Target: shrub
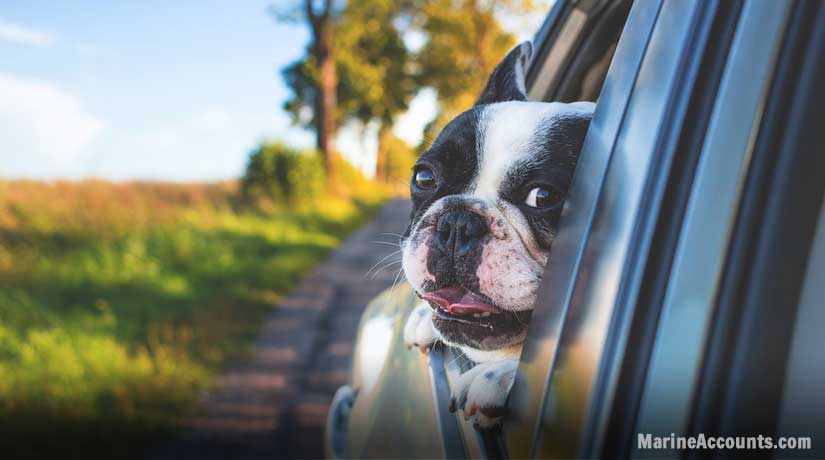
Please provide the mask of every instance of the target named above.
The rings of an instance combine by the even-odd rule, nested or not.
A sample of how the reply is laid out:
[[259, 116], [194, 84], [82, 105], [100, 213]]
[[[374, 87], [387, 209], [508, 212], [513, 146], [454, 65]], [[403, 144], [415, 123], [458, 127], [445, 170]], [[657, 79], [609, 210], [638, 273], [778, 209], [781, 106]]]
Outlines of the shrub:
[[304, 204], [326, 192], [326, 180], [323, 165], [320, 156], [311, 152], [299, 151], [289, 147], [282, 143], [264, 143], [251, 154], [242, 182], [242, 194], [247, 201], [257, 205], [266, 204], [272, 205], [285, 204], [289, 206]]

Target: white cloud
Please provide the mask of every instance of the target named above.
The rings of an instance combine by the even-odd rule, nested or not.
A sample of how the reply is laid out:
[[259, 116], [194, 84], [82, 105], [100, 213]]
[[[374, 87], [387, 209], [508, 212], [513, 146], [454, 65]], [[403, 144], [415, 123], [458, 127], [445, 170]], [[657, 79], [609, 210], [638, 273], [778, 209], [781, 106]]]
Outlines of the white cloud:
[[0, 41], [4, 41], [35, 46], [44, 47], [53, 45], [56, 41], [56, 37], [52, 34], [47, 32], [34, 29], [24, 25], [13, 23], [0, 17]]
[[89, 154], [91, 145], [103, 129], [103, 122], [85, 110], [80, 99], [74, 95], [45, 82], [21, 79], [7, 74], [0, 73], [0, 149], [0, 159], [4, 175], [36, 177], [78, 174], [82, 159]]

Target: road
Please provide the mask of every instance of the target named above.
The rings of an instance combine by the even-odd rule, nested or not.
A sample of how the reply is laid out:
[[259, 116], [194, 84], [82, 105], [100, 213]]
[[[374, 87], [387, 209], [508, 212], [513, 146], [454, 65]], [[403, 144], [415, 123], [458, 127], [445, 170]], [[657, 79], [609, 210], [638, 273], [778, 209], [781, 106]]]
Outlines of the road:
[[369, 300], [392, 284], [401, 267], [395, 263], [375, 274], [367, 273], [376, 264], [380, 267], [401, 258], [391, 254], [398, 249], [397, 242], [409, 219], [409, 201], [393, 200], [386, 204], [373, 221], [351, 235], [321, 264], [308, 275], [267, 319], [249, 360], [232, 367], [217, 379], [216, 387], [202, 398], [199, 415], [185, 421], [181, 438], [149, 451], [149, 458], [317, 458], [323, 455], [323, 428], [328, 406], [334, 391], [347, 381], [353, 342], [362, 310]]

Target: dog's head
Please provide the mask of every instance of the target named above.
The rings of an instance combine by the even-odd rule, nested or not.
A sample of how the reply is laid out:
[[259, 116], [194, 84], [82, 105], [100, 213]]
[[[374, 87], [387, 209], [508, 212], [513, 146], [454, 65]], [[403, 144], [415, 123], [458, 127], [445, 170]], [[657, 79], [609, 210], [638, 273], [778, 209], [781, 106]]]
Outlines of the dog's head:
[[453, 119], [440, 133], [427, 151], [422, 154], [414, 167], [411, 183], [413, 207], [411, 222], [402, 244], [404, 272], [417, 293], [434, 307], [433, 323], [448, 344], [487, 351], [513, 346], [523, 341], [544, 266], [548, 258], [565, 198], [594, 108], [592, 103], [544, 103], [526, 102], [525, 69], [531, 54], [531, 44], [523, 43], [511, 51], [495, 69], [475, 106]]

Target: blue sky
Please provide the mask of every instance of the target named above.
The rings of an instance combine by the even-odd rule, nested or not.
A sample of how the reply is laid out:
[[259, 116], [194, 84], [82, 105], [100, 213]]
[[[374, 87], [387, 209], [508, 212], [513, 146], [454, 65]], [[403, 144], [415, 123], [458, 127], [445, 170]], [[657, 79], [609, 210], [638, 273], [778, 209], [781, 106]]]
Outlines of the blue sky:
[[312, 136], [290, 126], [289, 118], [279, 109], [287, 94], [277, 69], [301, 56], [308, 36], [303, 26], [276, 24], [266, 11], [272, 1], [151, 1], [127, 2], [75, 1], [4, 1], [0, 7], [0, 99], [0, 145], [12, 146], [0, 152], [0, 170], [3, 176], [44, 178], [99, 176], [115, 179], [127, 178], [188, 180], [217, 179], [239, 175], [249, 150], [264, 137], [280, 138], [295, 144], [311, 144]]
[[[191, 180], [216, 180], [237, 177], [242, 172], [249, 151], [263, 139], [280, 139], [297, 146], [312, 146], [313, 135], [292, 125], [281, 107], [289, 94], [281, 79], [280, 68], [302, 56], [309, 35], [303, 25], [276, 23], [268, 13], [269, 6], [281, 1], [174, 0], [102, 1], [3, 0], [0, 4], [0, 177], [45, 179], [99, 177], [111, 179]], [[428, 92], [417, 99], [410, 114], [402, 118], [395, 132], [412, 142], [434, 111], [434, 94]], [[372, 142], [361, 139], [361, 130], [349, 127], [339, 137], [338, 146], [348, 157], [369, 165]]]

